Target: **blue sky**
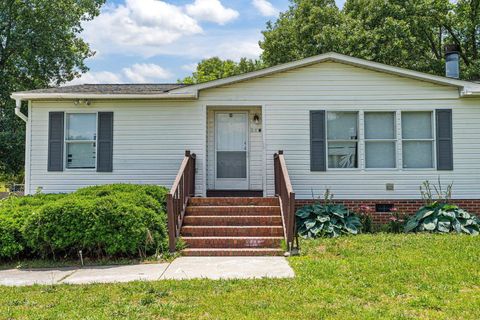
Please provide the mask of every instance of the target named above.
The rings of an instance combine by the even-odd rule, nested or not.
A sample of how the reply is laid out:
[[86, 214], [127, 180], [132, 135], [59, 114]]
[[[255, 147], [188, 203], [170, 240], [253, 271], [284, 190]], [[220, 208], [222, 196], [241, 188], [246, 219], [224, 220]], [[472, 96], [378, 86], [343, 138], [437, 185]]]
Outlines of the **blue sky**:
[[[280, 11], [285, 11], [289, 4], [289, 0], [121, 0], [108, 0], [100, 15], [92, 21], [84, 24], [85, 31], [81, 35], [97, 53], [94, 57], [85, 61], [91, 70], [80, 78], [73, 81], [74, 84], [83, 83], [158, 83], [175, 82], [179, 79], [191, 74], [199, 60], [214, 56], [236, 60], [242, 57], [257, 58], [261, 52], [257, 42], [262, 38], [261, 33], [267, 21], [275, 19]], [[336, 0], [339, 6], [343, 5], [344, 0]]]

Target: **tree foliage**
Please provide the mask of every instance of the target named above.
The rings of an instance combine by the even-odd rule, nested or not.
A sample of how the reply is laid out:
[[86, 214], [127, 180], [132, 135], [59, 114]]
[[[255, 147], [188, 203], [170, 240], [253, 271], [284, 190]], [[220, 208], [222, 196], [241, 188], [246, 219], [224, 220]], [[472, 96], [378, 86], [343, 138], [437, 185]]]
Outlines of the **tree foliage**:
[[256, 70], [262, 68], [262, 63], [258, 60], [254, 60], [243, 58], [238, 62], [231, 60], [223, 60], [218, 57], [212, 57], [214, 58], [205, 59], [197, 64], [196, 70], [193, 74], [179, 81], [180, 83], [191, 84], [201, 83], [218, 79], [236, 75]]
[[25, 133], [23, 122], [14, 116], [14, 102], [10, 97], [12, 92], [45, 87], [60, 84], [73, 79], [88, 70], [83, 60], [93, 55], [88, 45], [78, 35], [82, 31], [81, 22], [92, 19], [99, 14], [99, 9], [106, 0], [2, 0], [0, 4], [0, 155], [0, 177], [19, 175], [23, 167]]
[[279, 18], [273, 23], [269, 22], [263, 32], [264, 38], [259, 44], [263, 50], [262, 59], [267, 66], [273, 65], [332, 51], [406, 68], [440, 75], [444, 75], [444, 44], [455, 44], [459, 46], [462, 61], [461, 66], [461, 76], [465, 79], [478, 79], [480, 75], [480, 60], [478, 56], [480, 11], [480, 0], [460, 0], [453, 2], [446, 0], [347, 0], [342, 11], [338, 8], [333, 0], [291, 0], [291, 7], [285, 12], [280, 14]]

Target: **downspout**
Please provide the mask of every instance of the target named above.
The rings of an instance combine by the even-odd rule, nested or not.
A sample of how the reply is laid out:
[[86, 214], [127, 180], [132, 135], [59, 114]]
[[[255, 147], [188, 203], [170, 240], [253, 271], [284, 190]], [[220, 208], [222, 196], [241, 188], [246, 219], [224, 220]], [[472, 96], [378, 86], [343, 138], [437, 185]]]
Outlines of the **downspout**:
[[20, 99], [15, 99], [16, 103], [15, 112], [15, 114], [25, 122], [27, 123], [28, 121], [28, 117], [21, 112], [21, 104], [22, 100]]

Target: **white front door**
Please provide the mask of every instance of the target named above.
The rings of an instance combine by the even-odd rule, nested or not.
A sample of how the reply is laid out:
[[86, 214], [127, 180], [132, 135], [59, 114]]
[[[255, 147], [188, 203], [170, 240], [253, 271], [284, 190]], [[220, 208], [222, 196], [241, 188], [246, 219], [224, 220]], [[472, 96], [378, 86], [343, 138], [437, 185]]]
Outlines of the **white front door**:
[[215, 112], [215, 190], [248, 190], [248, 116], [247, 112]]

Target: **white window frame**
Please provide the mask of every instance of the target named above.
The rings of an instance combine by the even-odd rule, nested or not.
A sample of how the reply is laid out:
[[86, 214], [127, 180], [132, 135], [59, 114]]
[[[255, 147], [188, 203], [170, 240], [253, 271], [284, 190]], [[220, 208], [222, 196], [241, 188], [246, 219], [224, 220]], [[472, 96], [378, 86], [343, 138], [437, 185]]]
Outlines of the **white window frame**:
[[[402, 110], [399, 112], [400, 120], [400, 143], [402, 147], [401, 150], [401, 169], [407, 171], [417, 171], [436, 170], [437, 166], [437, 160], [436, 139], [437, 139], [436, 135], [436, 131], [435, 110]], [[403, 162], [403, 142], [410, 142], [408, 141], [417, 142], [432, 142], [432, 167], [426, 168], [405, 168]], [[402, 114], [405, 113], [425, 113], [430, 112], [431, 130], [431, 137], [433, 138], [427, 139], [403, 139]]]
[[[362, 124], [360, 121], [360, 110], [326, 110], [325, 115], [325, 131], [326, 153], [326, 166], [327, 170], [336, 171], [355, 171], [361, 169], [360, 158], [361, 148], [360, 143], [361, 139], [360, 134], [361, 129], [360, 125]], [[353, 140], [343, 139], [338, 139], [330, 140], [328, 137], [328, 112], [345, 113], [356, 113], [357, 117], [357, 139]], [[357, 167], [349, 168], [329, 168], [329, 141], [335, 142], [346, 143], [350, 143], [354, 142], [357, 143], [357, 148], [356, 159]]]
[[[71, 112], [65, 112], [64, 119], [64, 171], [96, 171], [97, 165], [97, 161], [95, 161], [94, 167], [88, 168], [69, 168], [68, 165], [68, 147], [67, 149], [68, 144], [77, 143], [94, 143], [95, 147], [95, 160], [97, 159], [98, 151], [98, 112], [86, 111], [73, 111]], [[74, 114], [95, 114], [96, 129], [95, 140], [68, 140], [67, 136], [68, 130], [68, 116]]]
[[[361, 136], [363, 142], [362, 145], [363, 148], [362, 153], [364, 161], [363, 162], [363, 169], [368, 171], [373, 170], [377, 171], [380, 170], [396, 170], [398, 167], [398, 162], [399, 158], [398, 151], [398, 127], [397, 129], [398, 123], [398, 112], [394, 110], [378, 110], [370, 111], [363, 111], [362, 124], [363, 135]], [[366, 138], [366, 126], [365, 115], [369, 113], [389, 113], [393, 114], [393, 126], [394, 138], [388, 139], [370, 139]], [[387, 142], [394, 143], [394, 162], [395, 166], [388, 168], [368, 168], [367, 165], [366, 150], [366, 146], [368, 142], [372, 143], [381, 142]]]
[[[437, 145], [435, 113], [435, 109], [429, 109], [411, 110], [403, 109], [358, 109], [354, 110], [350, 109], [343, 110], [329, 109], [325, 109], [325, 131], [326, 151], [325, 158], [327, 171], [415, 171], [429, 171], [436, 170], [437, 164]], [[357, 113], [357, 140], [328, 140], [328, 112], [346, 112]], [[403, 141], [429, 141], [433, 143], [432, 152], [432, 167], [428, 168], [403, 168]], [[365, 113], [381, 113], [384, 112], [394, 112], [395, 139], [365, 139]], [[395, 168], [366, 168], [366, 142], [372, 142], [374, 141], [384, 141], [395, 142]], [[402, 122], [402, 113], [413, 113], [415, 112], [422, 113], [429, 112], [431, 116], [432, 139], [403, 139]], [[358, 150], [357, 153], [357, 162], [358, 166], [355, 168], [329, 168], [328, 151], [329, 141], [340, 142], [356, 142]]]

